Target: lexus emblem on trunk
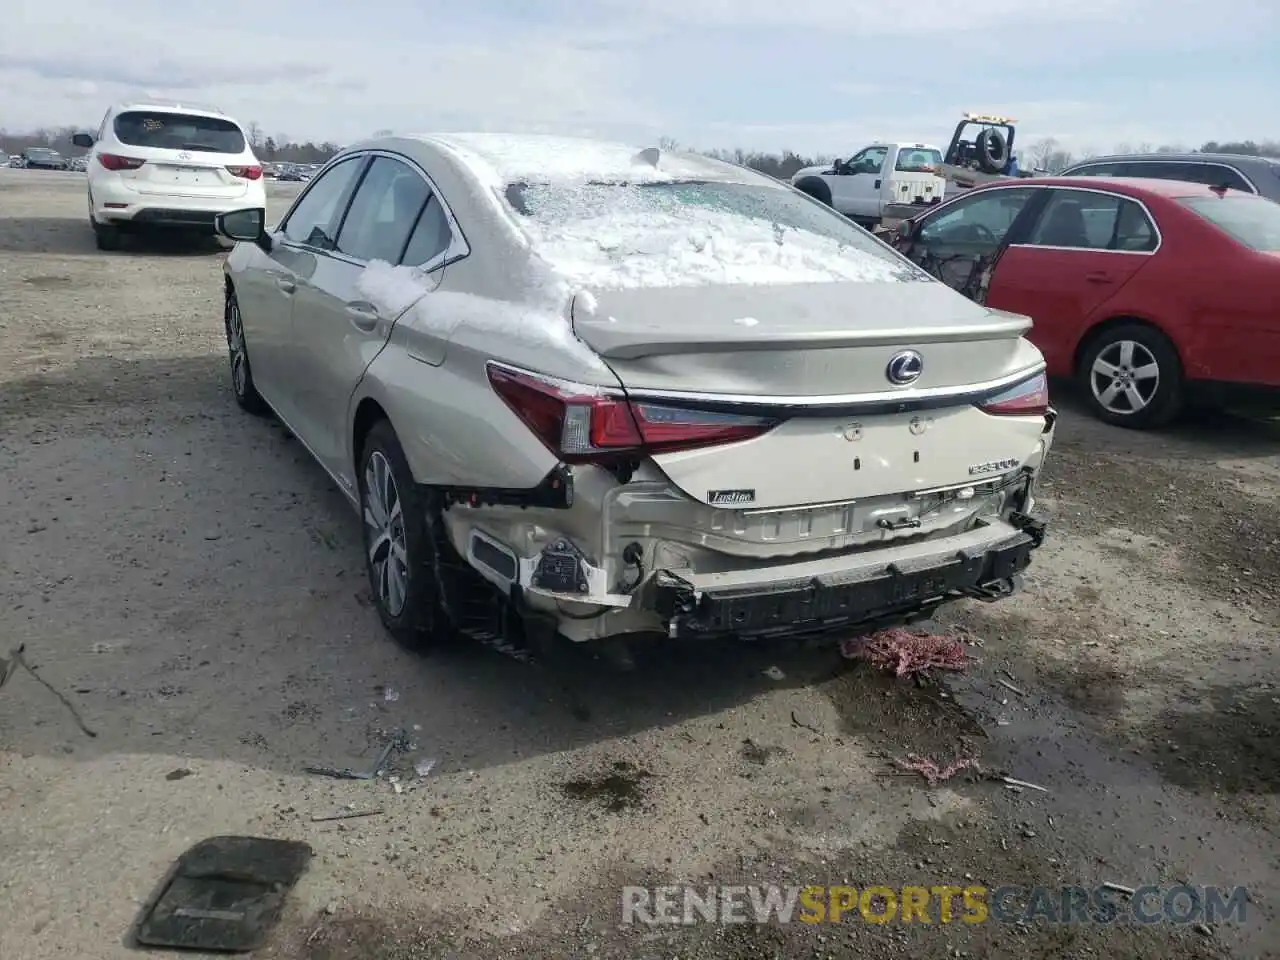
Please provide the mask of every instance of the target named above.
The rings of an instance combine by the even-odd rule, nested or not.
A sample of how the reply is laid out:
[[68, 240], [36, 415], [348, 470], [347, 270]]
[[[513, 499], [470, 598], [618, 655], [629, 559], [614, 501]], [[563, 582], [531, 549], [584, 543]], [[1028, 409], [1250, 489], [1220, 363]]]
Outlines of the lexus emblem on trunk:
[[886, 378], [894, 385], [906, 385], [914, 382], [920, 377], [923, 371], [923, 360], [920, 354], [913, 350], [904, 350], [894, 355], [889, 361], [886, 368]]

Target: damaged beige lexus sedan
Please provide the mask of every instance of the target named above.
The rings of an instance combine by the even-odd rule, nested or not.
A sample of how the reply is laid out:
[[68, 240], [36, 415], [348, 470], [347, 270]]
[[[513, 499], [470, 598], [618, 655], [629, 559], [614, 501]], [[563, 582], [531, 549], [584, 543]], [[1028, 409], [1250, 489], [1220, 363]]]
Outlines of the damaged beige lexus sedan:
[[344, 148], [314, 177], [276, 227], [260, 208], [223, 214], [217, 229], [236, 244], [225, 265], [225, 325], [235, 397], [245, 410], [276, 415], [334, 479], [362, 519], [368, 575], [381, 619], [398, 640], [416, 642], [455, 632], [517, 651], [559, 634], [575, 641], [852, 632], [918, 619], [958, 596], [997, 600], [1012, 593], [1045, 531], [1033, 514], [1035, 482], [1055, 434], [1042, 356], [1024, 337], [1032, 321], [971, 303], [829, 208], [767, 176], [716, 159], [552, 136], [456, 135], [392, 136]]

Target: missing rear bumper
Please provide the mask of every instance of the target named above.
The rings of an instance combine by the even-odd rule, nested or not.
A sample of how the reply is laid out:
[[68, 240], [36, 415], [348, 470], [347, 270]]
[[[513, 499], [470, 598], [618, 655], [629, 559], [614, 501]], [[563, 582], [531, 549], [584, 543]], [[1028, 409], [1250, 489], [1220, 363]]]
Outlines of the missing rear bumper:
[[1017, 589], [1019, 574], [1029, 565], [1032, 552], [1043, 543], [1045, 523], [1023, 514], [1013, 514], [1008, 520], [1018, 533], [984, 550], [961, 549], [948, 558], [932, 558], [928, 564], [892, 563], [876, 571], [816, 577], [761, 586], [699, 591], [691, 583], [669, 574], [659, 574], [651, 585], [655, 606], [672, 638], [689, 638], [719, 635], [755, 636], [809, 633], [906, 619], [923, 611], [931, 611], [943, 602], [968, 595], [991, 601], [1009, 596]]

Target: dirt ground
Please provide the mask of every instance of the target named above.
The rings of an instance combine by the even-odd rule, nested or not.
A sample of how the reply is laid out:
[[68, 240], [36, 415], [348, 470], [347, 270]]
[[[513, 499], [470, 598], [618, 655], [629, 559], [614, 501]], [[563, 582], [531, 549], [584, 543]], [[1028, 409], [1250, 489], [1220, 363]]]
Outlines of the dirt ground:
[[[262, 958], [397, 960], [414, 957], [844, 957], [1280, 957], [1280, 800], [1280, 425], [1219, 414], [1156, 436], [1116, 431], [1079, 414], [1067, 399], [1042, 496], [1051, 531], [1021, 595], [999, 604], [958, 603], [941, 622], [967, 639], [975, 663], [938, 686], [892, 680], [841, 659], [833, 644], [655, 648], [632, 674], [618, 674], [579, 648], [534, 665], [457, 643], [423, 657], [399, 649], [382, 633], [364, 587], [356, 519], [324, 474], [278, 425], [241, 415], [231, 397], [221, 332], [219, 249], [140, 246], [105, 255], [93, 248], [80, 175], [0, 172], [0, 654], [21, 643], [35, 672], [74, 705], [95, 737], [32, 675], [19, 670], [0, 693], [0, 956], [36, 960], [126, 957], [132, 925], [176, 856], [204, 836], [243, 833], [306, 840], [316, 852]], [[1056, 925], [1041, 923], [642, 926], [621, 924], [621, 887], [669, 882], [893, 885], [1247, 885], [1251, 898], [1244, 924]], [[934, 788], [892, 763], [909, 754], [962, 759], [1048, 788], [1018, 792], [972, 770]], [[366, 760], [399, 731], [392, 763], [402, 780], [342, 781], [306, 774], [303, 766]], [[382, 814], [332, 823], [311, 820], [349, 807]], [[272, 185], [276, 213], [293, 190]], [[413, 764], [437, 760], [422, 779]]]

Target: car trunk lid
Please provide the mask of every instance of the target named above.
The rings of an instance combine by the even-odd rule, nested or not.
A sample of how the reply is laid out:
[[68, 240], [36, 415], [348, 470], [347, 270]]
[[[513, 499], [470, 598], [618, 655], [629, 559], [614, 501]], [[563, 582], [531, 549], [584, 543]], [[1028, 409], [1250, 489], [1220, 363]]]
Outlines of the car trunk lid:
[[[651, 407], [652, 416], [676, 416], [668, 408], [707, 409], [778, 419], [781, 424], [760, 437], [718, 446], [657, 454], [652, 458], [685, 493], [705, 503], [755, 509], [793, 508], [975, 482], [1015, 470], [1036, 451], [1043, 425], [1041, 416], [991, 416], [973, 405], [1041, 371], [1041, 354], [1021, 336], [1031, 326], [1028, 318], [980, 307], [934, 281], [901, 283], [828, 283], [758, 286], [678, 287], [613, 290], [574, 299], [574, 332], [609, 363], [634, 403]], [[923, 361], [916, 380], [896, 384], [888, 373], [893, 358], [911, 350]]]

